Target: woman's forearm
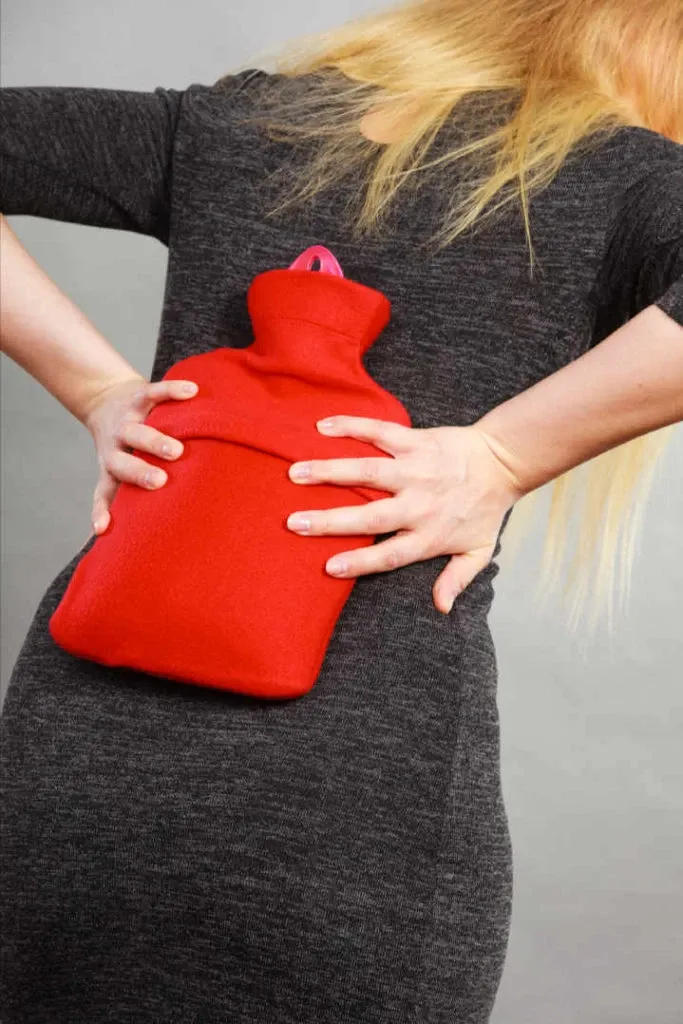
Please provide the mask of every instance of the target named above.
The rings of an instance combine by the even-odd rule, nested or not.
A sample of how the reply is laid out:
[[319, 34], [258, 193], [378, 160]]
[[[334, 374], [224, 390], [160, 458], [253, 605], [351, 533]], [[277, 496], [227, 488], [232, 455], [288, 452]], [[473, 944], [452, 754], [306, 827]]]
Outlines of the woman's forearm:
[[93, 398], [112, 382], [140, 375], [116, 350], [77, 307], [54, 283], [30, 255], [11, 228], [6, 218], [0, 213], [0, 349], [36, 379], [63, 405], [82, 422]]
[[524, 495], [578, 465], [616, 446], [648, 432], [683, 420], [683, 327], [656, 306], [651, 305], [636, 315], [597, 345], [558, 371], [488, 412], [474, 424], [484, 432], [491, 446], [517, 480]]

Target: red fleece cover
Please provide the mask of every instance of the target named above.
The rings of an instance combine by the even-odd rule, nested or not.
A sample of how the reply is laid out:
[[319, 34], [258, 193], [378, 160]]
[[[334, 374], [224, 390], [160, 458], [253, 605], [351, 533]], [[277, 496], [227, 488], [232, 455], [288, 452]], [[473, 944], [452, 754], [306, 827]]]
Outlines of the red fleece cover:
[[381, 292], [333, 273], [292, 268], [269, 270], [253, 278], [246, 296], [255, 339], [246, 349], [220, 348], [176, 362], [163, 377], [197, 381], [199, 393], [188, 399], [158, 403], [144, 422], [184, 442], [184, 453], [172, 463], [146, 452], [134, 452], [167, 472], [169, 480], [155, 492], [121, 481], [110, 508], [111, 522], [79, 562], [48, 625], [53, 639], [71, 654], [112, 666], [128, 667], [182, 682], [269, 698], [292, 698], [305, 694], [316, 683], [332, 631], [357, 579], [334, 579], [324, 569], [333, 554], [373, 544], [374, 535], [298, 536], [285, 525], [292, 511], [350, 506], [392, 495], [363, 485], [295, 484], [287, 475], [294, 461], [390, 455], [370, 443], [347, 437], [326, 437], [317, 430], [316, 420], [335, 414], [365, 416], [412, 425], [401, 402], [369, 376], [360, 359], [390, 320], [390, 302]]

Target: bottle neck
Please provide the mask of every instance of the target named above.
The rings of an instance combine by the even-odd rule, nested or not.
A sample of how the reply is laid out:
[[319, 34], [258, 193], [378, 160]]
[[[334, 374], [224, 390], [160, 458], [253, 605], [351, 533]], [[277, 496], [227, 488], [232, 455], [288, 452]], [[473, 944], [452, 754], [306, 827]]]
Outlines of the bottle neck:
[[298, 376], [307, 381], [315, 380], [321, 383], [346, 379], [357, 374], [362, 368], [362, 359], [365, 349], [357, 337], [345, 335], [327, 325], [295, 318], [274, 315], [254, 324], [255, 340], [248, 350], [252, 358], [258, 359], [259, 372]]
[[247, 298], [255, 339], [253, 349], [261, 357], [285, 359], [292, 370], [299, 366], [310, 369], [312, 365], [327, 369], [359, 366], [365, 352], [375, 341], [390, 319], [390, 301], [380, 292], [344, 278], [322, 272], [302, 270], [272, 270], [259, 275], [252, 281]]

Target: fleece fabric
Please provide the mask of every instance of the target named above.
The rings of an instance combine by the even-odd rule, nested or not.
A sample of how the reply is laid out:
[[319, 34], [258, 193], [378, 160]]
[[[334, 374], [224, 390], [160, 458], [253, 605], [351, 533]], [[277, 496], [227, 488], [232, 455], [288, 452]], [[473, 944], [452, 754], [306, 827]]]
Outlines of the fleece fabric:
[[[496, 654], [488, 621], [501, 536], [492, 559], [445, 615], [434, 608], [431, 591], [447, 554], [357, 579], [336, 623], [314, 688], [297, 700], [276, 701], [182, 683], [73, 656], [54, 641], [47, 624], [93, 540], [76, 553], [45, 589], [14, 668], [0, 722], [2, 747], [0, 864], [1, 1020], [9, 1024], [487, 1024], [504, 969], [512, 906], [514, 864], [500, 773]], [[522, 211], [513, 203], [436, 254], [422, 244], [440, 224], [457, 183], [439, 164], [420, 189], [414, 179], [404, 185], [382, 231], [359, 243], [347, 228], [346, 206], [363, 192], [360, 167], [306, 204], [267, 215], [282, 199], [276, 172], [308, 167], [308, 144], [288, 145], [248, 119], [276, 77], [252, 68], [215, 83], [147, 91], [46, 86], [2, 89], [0, 207], [7, 215], [30, 215], [151, 235], [168, 249], [167, 277], [151, 379], [158, 380], [176, 361], [224, 347], [246, 349], [254, 340], [246, 298], [251, 280], [315, 243], [329, 247], [350, 278], [390, 298], [392, 319], [362, 357], [368, 375], [401, 402], [415, 428], [466, 424], [564, 366], [650, 303], [683, 324], [683, 147], [646, 129], [627, 127], [572, 155], [549, 186], [529, 202], [535, 266], [531, 275]], [[429, 157], [479, 131], [488, 114], [485, 95], [443, 126]], [[277, 615], [275, 598], [260, 607], [264, 646]], [[310, 509], [310, 492], [302, 486], [295, 508]], [[149, 607], [163, 597], [157, 581], [149, 587]], [[304, 77], [291, 84], [293, 93], [312, 84]], [[200, 557], [192, 532], [185, 542]]]
[[[299, 459], [390, 457], [385, 451], [353, 437], [329, 437], [317, 431], [316, 421], [336, 412], [411, 425], [409, 415], [398, 400], [368, 376], [360, 359], [390, 319], [390, 302], [382, 293], [332, 272], [292, 267], [265, 271], [253, 280], [246, 296], [256, 340], [247, 349], [221, 348], [186, 358], [168, 369], [163, 379], [192, 379], [200, 390], [190, 401], [159, 403], [146, 417], [145, 424], [184, 442], [184, 453], [170, 465], [156, 455], [147, 461], [168, 468], [168, 483], [153, 492], [123, 481], [112, 502], [110, 524], [79, 563], [49, 624], [51, 635], [66, 651], [107, 665], [128, 667], [184, 682], [276, 699], [300, 697], [316, 683], [332, 631], [357, 578], [335, 578], [324, 569], [332, 555], [373, 544], [373, 534], [300, 536], [288, 529], [287, 518], [300, 502], [301, 488], [288, 477], [289, 467]], [[393, 496], [391, 492], [358, 484], [317, 483], [307, 487], [316, 508], [351, 506]], [[269, 605], [268, 644], [263, 644], [263, 608]], [[152, 605], [149, 600], [150, 587], [160, 595]]]

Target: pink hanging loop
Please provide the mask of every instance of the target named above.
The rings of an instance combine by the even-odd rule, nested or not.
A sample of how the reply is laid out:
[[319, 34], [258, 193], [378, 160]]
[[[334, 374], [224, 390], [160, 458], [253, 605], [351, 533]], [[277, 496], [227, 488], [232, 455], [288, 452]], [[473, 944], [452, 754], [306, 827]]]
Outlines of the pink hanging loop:
[[319, 271], [329, 273], [340, 277], [344, 276], [341, 266], [331, 251], [325, 247], [320, 245], [313, 245], [301, 253], [290, 265], [289, 269], [302, 269], [311, 270], [313, 262], [318, 259], [320, 264]]

